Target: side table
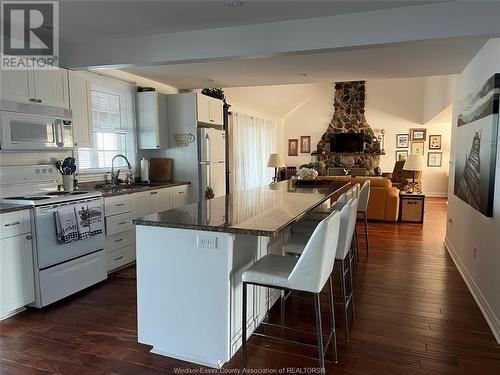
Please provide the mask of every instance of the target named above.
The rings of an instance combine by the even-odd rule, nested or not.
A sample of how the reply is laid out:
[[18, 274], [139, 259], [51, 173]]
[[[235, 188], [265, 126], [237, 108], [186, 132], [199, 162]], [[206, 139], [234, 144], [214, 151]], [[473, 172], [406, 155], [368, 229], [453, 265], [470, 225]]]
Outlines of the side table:
[[425, 194], [407, 193], [403, 193], [403, 192], [399, 194], [400, 201], [399, 210], [399, 221], [404, 222], [423, 223], [424, 218]]

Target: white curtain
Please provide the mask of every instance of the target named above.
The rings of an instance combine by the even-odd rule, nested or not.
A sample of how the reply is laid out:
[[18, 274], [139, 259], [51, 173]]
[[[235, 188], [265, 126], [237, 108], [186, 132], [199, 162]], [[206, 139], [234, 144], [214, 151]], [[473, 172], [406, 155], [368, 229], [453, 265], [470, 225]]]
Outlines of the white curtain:
[[274, 169], [267, 167], [269, 155], [277, 152], [277, 126], [276, 121], [267, 119], [260, 118], [242, 113], [232, 112], [231, 121], [232, 142], [231, 153], [231, 160], [232, 170], [231, 179], [232, 187], [231, 191], [234, 192], [257, 187], [271, 182], [274, 175]]

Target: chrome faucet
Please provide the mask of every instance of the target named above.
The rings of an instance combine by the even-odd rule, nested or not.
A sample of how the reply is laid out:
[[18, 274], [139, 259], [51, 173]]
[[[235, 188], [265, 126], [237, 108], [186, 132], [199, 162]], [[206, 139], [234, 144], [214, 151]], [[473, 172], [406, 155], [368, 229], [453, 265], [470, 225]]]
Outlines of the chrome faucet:
[[113, 157], [112, 161], [111, 180], [112, 185], [115, 186], [117, 185], [120, 172], [120, 170], [119, 168], [115, 174], [114, 170], [114, 162], [116, 158], [120, 157], [124, 159], [126, 161], [129, 172], [130, 173], [132, 173], [132, 168], [130, 163], [126, 157], [122, 154], [117, 154], [117, 155]]

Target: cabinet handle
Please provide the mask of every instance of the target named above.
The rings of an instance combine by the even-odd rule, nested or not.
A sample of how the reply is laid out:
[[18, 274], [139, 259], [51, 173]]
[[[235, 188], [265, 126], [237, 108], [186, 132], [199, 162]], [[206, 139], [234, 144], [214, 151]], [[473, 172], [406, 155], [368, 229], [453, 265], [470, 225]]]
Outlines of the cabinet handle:
[[182, 191], [177, 192], [180, 194], [184, 194], [186, 192]]
[[36, 99], [37, 103], [42, 103], [42, 99], [37, 99], [37, 101]]
[[18, 225], [21, 223], [18, 221], [16, 222], [4, 224], [5, 227], [14, 226], [14, 225]]
[[214, 120], [212, 119], [210, 119], [210, 122], [214, 122]]
[[119, 257], [114, 258], [114, 261], [117, 261], [123, 259], [123, 256], [119, 256]]
[[149, 194], [154, 195], [159, 194], [156, 192], [152, 192]]
[[26, 238], [27, 240], [31, 240], [32, 238], [32, 236], [31, 235], [27, 235]]
[[114, 206], [118, 207], [123, 206], [126, 204], [124, 203], [119, 203]]
[[32, 102], [36, 102], [36, 99], [34, 98], [30, 98], [29, 101]]
[[123, 238], [121, 238], [113, 241], [116, 243], [123, 241]]
[[126, 221], [122, 221], [124, 222], [119, 222], [118, 225], [121, 225], [129, 223]]

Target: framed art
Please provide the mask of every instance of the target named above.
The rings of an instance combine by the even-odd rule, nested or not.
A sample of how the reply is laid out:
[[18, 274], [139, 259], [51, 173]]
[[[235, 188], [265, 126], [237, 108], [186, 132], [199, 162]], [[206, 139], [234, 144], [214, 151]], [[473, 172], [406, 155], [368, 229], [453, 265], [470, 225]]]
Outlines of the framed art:
[[442, 165], [442, 152], [428, 152], [427, 162], [427, 166], [430, 167], [441, 167]]
[[411, 154], [420, 155], [424, 155], [424, 150], [425, 146], [424, 142], [411, 142], [410, 152]]
[[429, 149], [432, 150], [440, 150], [441, 148], [441, 140], [442, 136], [440, 135], [430, 135], [429, 138]]
[[310, 145], [311, 137], [309, 136], [301, 136], [300, 139], [300, 152], [303, 153], [310, 153], [311, 151]]
[[458, 115], [457, 119], [456, 142], [455, 173], [454, 194], [461, 200], [487, 217], [493, 216], [496, 169], [499, 125], [500, 72], [490, 78], [461, 101], [457, 102]]
[[413, 141], [425, 141], [426, 139], [426, 129], [424, 128], [413, 128], [415, 129], [410, 129], [410, 140]]
[[396, 161], [406, 160], [408, 155], [408, 150], [397, 150], [396, 153]]
[[396, 134], [396, 148], [408, 148], [409, 142], [409, 135], [407, 134]]
[[288, 156], [298, 156], [298, 139], [289, 139], [288, 142]]

